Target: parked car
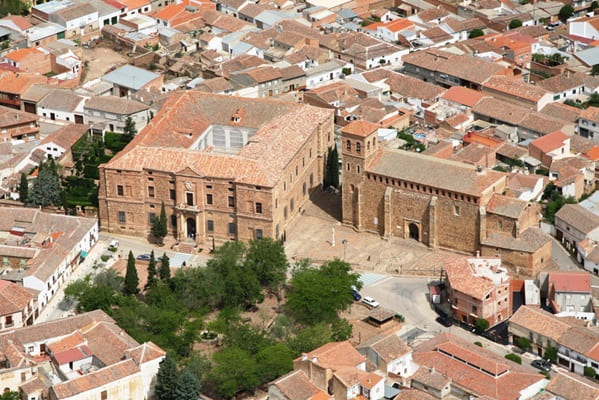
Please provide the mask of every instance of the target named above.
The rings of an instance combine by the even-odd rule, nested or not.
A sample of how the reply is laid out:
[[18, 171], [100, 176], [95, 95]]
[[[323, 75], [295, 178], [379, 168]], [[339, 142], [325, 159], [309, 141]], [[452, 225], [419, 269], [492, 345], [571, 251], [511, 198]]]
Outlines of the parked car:
[[362, 297], [359, 292], [355, 289], [352, 289], [352, 295], [355, 301], [359, 301], [363, 298]]
[[109, 244], [108, 249], [113, 251], [117, 249], [119, 247], [119, 243], [118, 240], [112, 240]]
[[379, 302], [378, 302], [374, 299], [373, 298], [368, 296], [364, 296], [361, 301], [365, 304], [370, 307], [375, 308], [380, 306]]
[[137, 260], [148, 261], [149, 261], [151, 257], [150, 254], [141, 254], [136, 257]]
[[440, 324], [446, 327], [449, 327], [453, 325], [452, 319], [446, 316], [440, 316], [436, 318], [436, 321]]
[[551, 370], [551, 361], [547, 359], [536, 359], [530, 364], [534, 367], [543, 371], [548, 372]]

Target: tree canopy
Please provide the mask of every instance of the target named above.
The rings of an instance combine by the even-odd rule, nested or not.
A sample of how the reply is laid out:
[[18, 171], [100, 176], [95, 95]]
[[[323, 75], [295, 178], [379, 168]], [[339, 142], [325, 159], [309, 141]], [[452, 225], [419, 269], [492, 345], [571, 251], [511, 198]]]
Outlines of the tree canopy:
[[133, 253], [130, 251], [128, 255], [127, 267], [126, 271], [125, 280], [125, 284], [124, 288], [125, 294], [131, 295], [139, 293], [138, 284], [139, 286], [139, 280], [135, 263], [135, 259]]
[[159, 270], [160, 279], [163, 281], [167, 281], [169, 280], [171, 276], [170, 269], [170, 260], [168, 256], [167, 256], [165, 252], [162, 257], [160, 271]]
[[168, 232], [167, 224], [167, 220], [164, 201], [162, 202], [161, 209], [159, 216], [154, 218], [152, 225], [152, 235], [156, 238], [159, 243], [162, 243]]
[[61, 198], [60, 194], [61, 190], [60, 180], [57, 172], [57, 168], [52, 158], [50, 161], [40, 164], [38, 168], [38, 175], [34, 182], [33, 186], [27, 197], [27, 204], [29, 205], [46, 207], [52, 205], [59, 205], [61, 202]]
[[19, 187], [18, 188], [19, 196], [19, 200], [22, 202], [26, 202], [28, 197], [29, 186], [26, 174], [22, 173], [20, 179]]
[[484, 35], [484, 31], [481, 29], [477, 29], [479, 28], [475, 29], [474, 29], [469, 32], [468, 38], [473, 39], [471, 38], [476, 38]]
[[574, 13], [574, 8], [570, 5], [565, 5], [559, 10], [558, 17], [561, 21], [565, 23]]
[[518, 19], [512, 19], [509, 24], [509, 28], [510, 30], [515, 29], [522, 26], [522, 21]]
[[319, 268], [302, 268], [295, 273], [290, 283], [291, 287], [287, 296], [286, 306], [299, 322], [310, 324], [316, 323], [321, 321], [332, 322], [338, 318], [336, 313], [347, 308], [354, 301], [351, 292], [353, 286], [360, 287], [359, 275], [353, 272], [349, 264], [337, 259], [324, 264]]

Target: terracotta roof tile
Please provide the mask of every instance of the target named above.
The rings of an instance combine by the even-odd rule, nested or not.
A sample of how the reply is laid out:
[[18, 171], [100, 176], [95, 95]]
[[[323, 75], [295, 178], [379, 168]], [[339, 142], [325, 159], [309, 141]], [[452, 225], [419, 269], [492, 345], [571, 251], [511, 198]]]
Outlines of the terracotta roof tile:
[[472, 108], [477, 102], [485, 96], [483, 93], [467, 88], [460, 86], [453, 86], [444, 93], [441, 97], [446, 100], [451, 101], [463, 105], [465, 105]]
[[586, 272], [550, 272], [548, 278], [549, 285], [553, 287], [556, 292], [570, 292], [591, 293], [591, 285], [590, 274]]
[[0, 280], [0, 315], [7, 315], [21, 312], [27, 308], [33, 298], [32, 294], [28, 292], [25, 288], [9, 281]]
[[553, 375], [552, 379], [544, 390], [567, 400], [599, 400], [599, 384], [587, 378], [562, 370], [557, 374]]
[[[278, 378], [269, 384], [275, 386], [290, 400], [312, 400], [317, 396], [323, 400], [325, 400], [330, 397], [315, 386], [308, 378], [302, 370], [295, 370]], [[327, 396], [324, 398], [319, 397], [323, 394]]]
[[534, 306], [529, 306], [525, 305], [518, 308], [518, 309], [511, 317], [508, 323], [518, 325], [526, 329], [539, 334], [556, 342], [563, 334], [569, 330], [572, 325], [568, 319], [558, 317], [546, 311]]
[[[330, 368], [334, 370], [345, 367], [356, 367], [365, 361], [365, 358], [347, 341], [341, 342], [334, 342], [326, 344], [306, 354], [307, 359], [325, 368]], [[302, 356], [295, 360], [300, 360], [304, 356]]]
[[556, 214], [555, 216], [567, 224], [584, 233], [587, 234], [596, 229], [599, 228], [599, 216], [583, 207], [578, 204], [565, 204]]
[[366, 121], [359, 120], [351, 122], [342, 128], [342, 132], [356, 136], [362, 137], [366, 137], [379, 130], [379, 126], [373, 123]]

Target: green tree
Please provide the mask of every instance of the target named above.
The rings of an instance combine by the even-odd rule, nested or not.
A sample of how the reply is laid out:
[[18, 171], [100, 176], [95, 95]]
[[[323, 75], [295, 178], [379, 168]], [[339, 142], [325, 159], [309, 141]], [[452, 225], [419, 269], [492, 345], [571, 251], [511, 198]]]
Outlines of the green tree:
[[517, 345], [520, 349], [525, 350], [527, 350], [531, 348], [531, 343], [529, 339], [525, 337], [519, 337], [517, 340]]
[[208, 378], [222, 397], [229, 398], [241, 391], [254, 389], [260, 382], [258, 371], [258, 366], [255, 360], [251, 357], [249, 353], [236, 347], [227, 347], [213, 355], [213, 367], [209, 374]]
[[352, 335], [353, 330], [353, 326], [346, 319], [342, 318], [338, 318], [331, 324], [332, 334], [332, 339], [335, 341], [342, 341], [350, 339]]
[[559, 11], [558, 16], [561, 21], [565, 23], [574, 13], [574, 8], [570, 5], [564, 5]]
[[596, 374], [595, 368], [586, 366], [584, 368], [583, 374], [584, 372], [584, 376], [588, 377], [595, 378]]
[[277, 343], [265, 348], [257, 354], [256, 359], [258, 366], [259, 374], [261, 382], [269, 382], [277, 377], [285, 374], [293, 369], [293, 363], [294, 353], [285, 343]]
[[167, 220], [164, 202], [162, 202], [160, 216], [156, 218], [155, 217], [152, 226], [152, 235], [157, 239], [158, 243], [163, 243], [163, 239], [167, 234]]
[[94, 282], [95, 286], [104, 286], [110, 289], [115, 292], [121, 292], [123, 287], [123, 278], [117, 274], [117, 272], [113, 269], [107, 269], [96, 274], [94, 278]]
[[591, 71], [591, 75], [595, 76], [599, 75], [599, 64], [595, 64], [594, 66], [593, 64]]
[[327, 343], [332, 341], [332, 331], [330, 326], [324, 321], [313, 326], [307, 327], [301, 330], [293, 337], [289, 338], [287, 342], [290, 348], [295, 351], [296, 355], [307, 352], [309, 352]]
[[475, 325], [476, 330], [479, 334], [485, 332], [489, 327], [490, 326], [489, 321], [483, 318], [480, 318], [476, 320]]
[[349, 264], [338, 259], [323, 264], [319, 269], [309, 268], [303, 268], [295, 272], [291, 282], [291, 287], [288, 293], [286, 307], [300, 323], [314, 324], [322, 321], [327, 322], [333, 322], [338, 318], [337, 313], [347, 308], [354, 301], [351, 292], [353, 286], [360, 288], [359, 275], [353, 272]]
[[28, 3], [18, 0], [3, 0], [0, 3], [0, 19], [8, 15], [28, 15]]
[[40, 164], [37, 177], [34, 182], [32, 189], [29, 193], [27, 199], [27, 204], [44, 207], [52, 205], [60, 205], [60, 190], [61, 192], [60, 182], [53, 159], [49, 162]]
[[166, 281], [170, 280], [171, 275], [170, 272], [170, 260], [168, 256], [164, 253], [162, 258], [160, 270], [159, 272], [160, 278], [162, 281]]
[[177, 376], [178, 376], [177, 368], [175, 362], [167, 355], [160, 363], [156, 378], [155, 392], [158, 400], [176, 400], [175, 390], [178, 380]]
[[174, 391], [175, 399], [180, 400], [198, 400], [200, 392], [200, 383], [192, 373], [188, 370], [184, 370], [175, 385]]
[[520, 356], [516, 354], [510, 353], [504, 356], [505, 358], [514, 362], [518, 364], [522, 364], [522, 360]]
[[124, 290], [125, 294], [129, 295], [133, 295], [139, 292], [138, 286], [139, 284], [139, 280], [135, 263], [135, 259], [133, 254], [130, 250], [128, 257], [127, 266], [124, 284]]
[[336, 145], [334, 145], [331, 151], [331, 160], [330, 165], [331, 171], [330, 180], [331, 178], [330, 185], [336, 188], [339, 188], [339, 157]]
[[0, 395], [0, 400], [21, 400], [21, 395], [19, 392], [15, 391], [6, 391], [1, 394]]
[[130, 117], [126, 117], [128, 118], [125, 121], [125, 126], [123, 130], [123, 138], [127, 143], [132, 140], [135, 135], [137, 132], [135, 121]]
[[479, 37], [484, 35], [484, 31], [482, 29], [478, 29], [478, 28], [470, 31], [468, 37], [469, 38], [471, 39]]
[[557, 361], [558, 351], [557, 353], [557, 348], [550, 346], [548, 347], [547, 347], [545, 351], [544, 358], [551, 360], [554, 363], [558, 362]]
[[225, 284], [220, 286], [221, 292], [218, 296], [220, 297], [220, 306], [228, 306], [235, 307], [240, 305], [245, 306], [263, 301], [262, 289], [258, 278], [254, 272], [244, 266], [244, 258], [246, 250], [246, 246], [241, 242], [233, 241], [229, 241], [218, 248], [213, 254], [213, 258], [208, 261], [207, 268], [213, 276]]
[[590, 6], [591, 11], [593, 11], [599, 7], [599, 3], [597, 1], [593, 1]]
[[514, 19], [510, 21], [509, 26], [508, 26], [510, 30], [515, 29], [522, 26], [522, 21], [518, 19]]
[[19, 187], [18, 188], [19, 196], [19, 200], [22, 202], [26, 202], [28, 197], [29, 186], [28, 182], [27, 177], [24, 173], [22, 173], [20, 179]]
[[244, 267], [253, 272], [257, 278], [260, 284], [273, 290], [277, 290], [285, 281], [287, 271], [289, 267], [288, 261], [284, 249], [283, 245], [279, 242], [269, 238], [254, 240], [250, 241], [249, 247], [245, 258]]
[[156, 284], [156, 276], [157, 272], [156, 267], [156, 261], [154, 252], [152, 249], [148, 266], [148, 276], [146, 285], [146, 289], [151, 287]]

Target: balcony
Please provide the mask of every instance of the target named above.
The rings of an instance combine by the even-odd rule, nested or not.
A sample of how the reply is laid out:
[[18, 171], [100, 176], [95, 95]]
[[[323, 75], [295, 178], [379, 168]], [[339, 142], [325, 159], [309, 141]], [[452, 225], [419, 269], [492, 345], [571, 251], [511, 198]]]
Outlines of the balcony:
[[183, 211], [198, 212], [202, 212], [203, 210], [199, 205], [195, 204], [178, 203], [176, 206], [177, 209]]

